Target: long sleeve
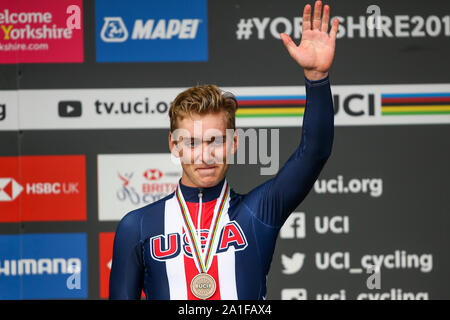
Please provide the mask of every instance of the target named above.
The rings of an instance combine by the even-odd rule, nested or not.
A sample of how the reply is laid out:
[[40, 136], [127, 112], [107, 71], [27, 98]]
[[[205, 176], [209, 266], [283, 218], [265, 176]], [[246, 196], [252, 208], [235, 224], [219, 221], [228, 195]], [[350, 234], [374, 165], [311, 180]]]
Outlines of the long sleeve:
[[109, 286], [109, 298], [112, 300], [123, 300], [140, 299], [143, 285], [143, 275], [144, 269], [142, 261], [142, 257], [140, 241], [140, 217], [137, 213], [132, 211], [125, 216], [118, 225], [115, 236], [113, 248], [113, 256]]
[[309, 192], [331, 154], [334, 136], [334, 110], [329, 80], [328, 76], [320, 80], [312, 81], [305, 78], [306, 94], [306, 103], [303, 121], [301, 142], [295, 151], [274, 177], [254, 189], [247, 195], [246, 204], [250, 211], [261, 221], [265, 224], [276, 227], [281, 227], [289, 215], [303, 200]]

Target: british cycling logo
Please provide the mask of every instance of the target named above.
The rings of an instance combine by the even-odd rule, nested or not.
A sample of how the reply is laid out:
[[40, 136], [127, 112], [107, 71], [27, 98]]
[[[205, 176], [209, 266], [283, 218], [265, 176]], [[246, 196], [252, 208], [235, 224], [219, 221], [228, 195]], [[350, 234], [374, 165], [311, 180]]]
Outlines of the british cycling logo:
[[128, 31], [121, 17], [104, 17], [104, 24], [101, 31], [100, 35], [102, 40], [106, 42], [125, 42], [128, 38]]

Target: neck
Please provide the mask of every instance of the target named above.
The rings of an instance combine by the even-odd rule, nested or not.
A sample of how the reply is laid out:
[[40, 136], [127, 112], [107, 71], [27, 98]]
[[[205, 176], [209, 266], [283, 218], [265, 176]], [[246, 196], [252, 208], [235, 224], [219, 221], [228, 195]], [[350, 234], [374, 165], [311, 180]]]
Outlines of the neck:
[[203, 195], [202, 198], [204, 203], [210, 201], [217, 199], [220, 195], [223, 186], [226, 178], [224, 178], [214, 186], [204, 188], [196, 186], [186, 185], [182, 179], [180, 179], [180, 188], [183, 196], [186, 202], [199, 202], [199, 198], [198, 195], [201, 189]]

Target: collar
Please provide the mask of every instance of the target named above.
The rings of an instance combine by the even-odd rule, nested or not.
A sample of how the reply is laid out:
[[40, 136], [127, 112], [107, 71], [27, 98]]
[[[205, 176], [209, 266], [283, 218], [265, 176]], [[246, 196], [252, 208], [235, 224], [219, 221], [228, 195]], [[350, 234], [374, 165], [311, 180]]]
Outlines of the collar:
[[199, 199], [198, 195], [201, 189], [203, 194], [202, 199], [203, 202], [208, 202], [219, 198], [223, 185], [225, 181], [224, 177], [219, 183], [214, 186], [206, 188], [192, 187], [187, 186], [181, 183], [181, 177], [179, 181], [181, 191], [186, 202], [191, 202], [198, 203]]

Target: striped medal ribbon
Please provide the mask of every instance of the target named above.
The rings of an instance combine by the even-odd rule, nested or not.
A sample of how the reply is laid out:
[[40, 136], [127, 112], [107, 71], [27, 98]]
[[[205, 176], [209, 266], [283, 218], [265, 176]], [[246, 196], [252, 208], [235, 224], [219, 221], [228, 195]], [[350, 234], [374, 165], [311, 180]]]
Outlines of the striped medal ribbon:
[[213, 253], [213, 249], [217, 241], [217, 237], [220, 220], [224, 214], [224, 209], [229, 199], [230, 193], [230, 189], [226, 180], [225, 181], [221, 191], [220, 196], [217, 201], [214, 209], [214, 213], [204, 251], [202, 251], [201, 244], [201, 236], [196, 237], [196, 228], [192, 221], [179, 184], [176, 191], [176, 195], [181, 211], [185, 230], [189, 238], [190, 246], [194, 262], [199, 272], [191, 281], [191, 291], [198, 299], [206, 299], [212, 296], [216, 290], [216, 284], [214, 278], [207, 273], [212, 263]]

